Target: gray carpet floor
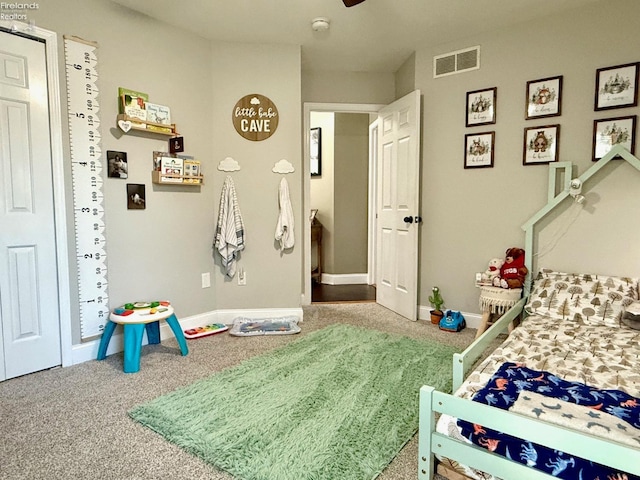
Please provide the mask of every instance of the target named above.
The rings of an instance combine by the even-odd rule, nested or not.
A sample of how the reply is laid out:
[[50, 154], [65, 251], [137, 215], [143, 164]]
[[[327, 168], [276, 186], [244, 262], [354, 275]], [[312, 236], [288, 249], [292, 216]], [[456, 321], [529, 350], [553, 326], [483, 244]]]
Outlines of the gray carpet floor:
[[[0, 430], [0, 478], [5, 479], [186, 479], [232, 480], [231, 476], [208, 465], [166, 441], [159, 435], [129, 418], [127, 412], [132, 407], [219, 371], [237, 364], [245, 359], [284, 345], [304, 335], [333, 323], [345, 323], [418, 338], [428, 338], [463, 348], [473, 341], [475, 330], [467, 329], [458, 333], [443, 332], [426, 321], [411, 322], [376, 304], [324, 304], [305, 307], [301, 334], [285, 336], [235, 337], [225, 333], [188, 341], [189, 355], [182, 358], [175, 339], [167, 339], [158, 345], [143, 346], [140, 372], [126, 375], [122, 371], [123, 358], [121, 353], [113, 355], [102, 361], [91, 361], [66, 368], [58, 368], [0, 382], [0, 416], [2, 423]], [[403, 449], [378, 479], [389, 480], [417, 478], [417, 435]], [[232, 415], [233, 409], [241, 406], [221, 405]]]

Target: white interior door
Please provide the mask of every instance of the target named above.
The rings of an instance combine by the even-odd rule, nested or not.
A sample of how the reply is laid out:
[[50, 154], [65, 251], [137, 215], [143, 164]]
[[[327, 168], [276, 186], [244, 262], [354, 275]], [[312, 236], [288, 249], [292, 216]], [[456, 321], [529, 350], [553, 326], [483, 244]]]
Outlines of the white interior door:
[[417, 320], [419, 209], [420, 91], [416, 90], [380, 110], [378, 117], [379, 126], [378, 137], [377, 209], [378, 219], [376, 230], [377, 242], [376, 254], [377, 260], [376, 286], [377, 302], [411, 320]]
[[11, 378], [61, 364], [60, 327], [54, 215], [48, 92], [44, 43], [0, 31], [0, 233], [0, 344], [0, 380]]

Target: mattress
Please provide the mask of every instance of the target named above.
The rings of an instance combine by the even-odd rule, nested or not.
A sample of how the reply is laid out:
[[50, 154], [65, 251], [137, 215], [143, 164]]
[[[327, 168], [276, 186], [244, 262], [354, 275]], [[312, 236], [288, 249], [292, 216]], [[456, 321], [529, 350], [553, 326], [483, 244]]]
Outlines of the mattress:
[[[609, 326], [589, 324], [585, 322], [559, 319], [535, 314], [526, 318], [493, 353], [474, 370], [455, 393], [459, 397], [470, 398], [484, 387], [504, 363], [511, 362], [520, 363], [531, 369], [550, 372], [567, 381], [583, 383], [599, 389], [619, 390], [635, 397], [640, 397], [640, 332], [622, 325], [615, 328]], [[456, 419], [443, 414], [437, 423], [437, 431], [462, 440], [467, 441], [461, 434]], [[439, 459], [448, 467], [471, 478], [484, 480], [496, 478], [446, 459]]]

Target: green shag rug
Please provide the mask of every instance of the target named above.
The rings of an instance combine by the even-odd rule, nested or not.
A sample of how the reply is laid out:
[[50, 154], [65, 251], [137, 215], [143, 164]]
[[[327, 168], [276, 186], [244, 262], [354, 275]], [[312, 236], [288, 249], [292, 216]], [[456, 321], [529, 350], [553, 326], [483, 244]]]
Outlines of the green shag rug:
[[373, 480], [390, 462], [417, 430], [419, 389], [424, 383], [449, 393], [452, 385], [452, 355], [457, 349], [443, 345], [341, 324], [337, 324], [309, 334], [283, 347], [247, 361], [137, 407], [129, 412], [130, 416], [201, 459], [244, 480]]

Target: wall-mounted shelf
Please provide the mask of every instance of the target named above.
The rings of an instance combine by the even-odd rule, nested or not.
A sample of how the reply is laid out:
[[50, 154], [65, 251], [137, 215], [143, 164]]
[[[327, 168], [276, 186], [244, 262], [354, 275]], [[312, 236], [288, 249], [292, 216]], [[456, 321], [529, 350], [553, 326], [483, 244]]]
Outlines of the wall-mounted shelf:
[[168, 173], [163, 173], [156, 170], [151, 170], [151, 181], [160, 185], [185, 185], [189, 187], [197, 187], [204, 184], [204, 175], [179, 175]]
[[124, 133], [128, 133], [132, 131], [141, 132], [172, 137], [178, 135], [175, 123], [168, 125], [144, 121], [145, 126], [144, 127], [137, 124], [144, 122], [142, 120], [132, 117], [130, 117], [125, 114], [119, 114], [117, 117], [117, 122], [118, 126]]
[[152, 183], [156, 184], [169, 185], [192, 186], [199, 186], [204, 184], [204, 175], [192, 176], [172, 174], [164, 174], [156, 170], [152, 170]]

